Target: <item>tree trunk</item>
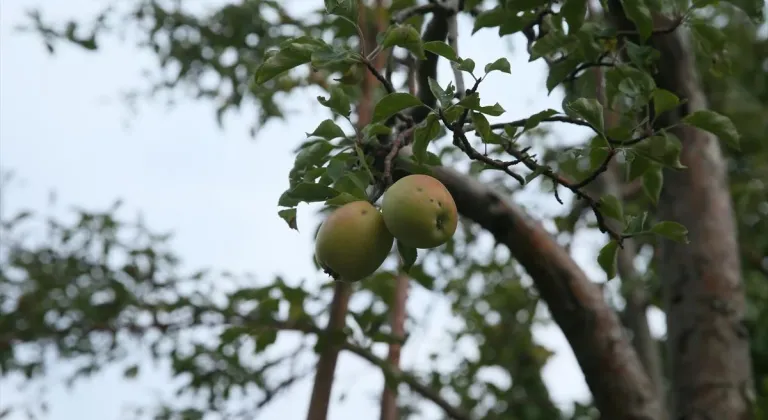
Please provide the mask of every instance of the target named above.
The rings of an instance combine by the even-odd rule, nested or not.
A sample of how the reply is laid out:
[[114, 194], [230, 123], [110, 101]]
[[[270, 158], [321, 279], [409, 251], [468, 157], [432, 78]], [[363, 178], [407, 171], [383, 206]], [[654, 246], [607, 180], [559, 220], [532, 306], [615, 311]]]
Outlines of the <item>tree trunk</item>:
[[[660, 220], [671, 220], [685, 225], [689, 231], [690, 245], [659, 239], [658, 270], [663, 286], [668, 328], [667, 341], [670, 365], [673, 418], [689, 420], [708, 419], [751, 420], [752, 378], [747, 329], [744, 325], [745, 303], [735, 222], [726, 177], [725, 163], [717, 139], [704, 131], [681, 125], [670, 131], [682, 141], [681, 162], [688, 168], [683, 170], [666, 170], [657, 213]], [[651, 44], [660, 52], [659, 71], [655, 76], [656, 86], [673, 92], [687, 102], [676, 111], [667, 112], [657, 119], [658, 128], [678, 124], [682, 117], [707, 106], [696, 70], [693, 52], [684, 32], [681, 28], [669, 34], [652, 36]], [[624, 16], [620, 8], [612, 6], [621, 29], [634, 29]], [[665, 27], [666, 23], [661, 23], [656, 27]]]

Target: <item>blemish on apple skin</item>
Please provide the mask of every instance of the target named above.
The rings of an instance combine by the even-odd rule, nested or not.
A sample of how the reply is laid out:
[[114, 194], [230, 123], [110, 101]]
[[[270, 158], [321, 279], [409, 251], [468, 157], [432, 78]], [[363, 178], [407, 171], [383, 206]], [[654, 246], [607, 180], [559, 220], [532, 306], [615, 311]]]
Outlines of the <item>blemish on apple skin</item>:
[[361, 213], [363, 215], [365, 215], [369, 212], [366, 210], [362, 210]]

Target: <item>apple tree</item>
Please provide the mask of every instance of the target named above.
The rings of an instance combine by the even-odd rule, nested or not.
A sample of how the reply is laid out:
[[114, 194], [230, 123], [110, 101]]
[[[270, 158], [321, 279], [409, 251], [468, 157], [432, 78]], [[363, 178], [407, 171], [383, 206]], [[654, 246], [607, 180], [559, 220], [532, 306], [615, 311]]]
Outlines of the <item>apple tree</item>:
[[[326, 419], [339, 352], [351, 352], [382, 370], [381, 419], [419, 418], [426, 404], [434, 404], [449, 419], [534, 419], [579, 418], [642, 419], [765, 418], [768, 414], [767, 318], [768, 193], [765, 61], [768, 57], [759, 1], [498, 0], [377, 1], [327, 0], [306, 14], [294, 13], [286, 2], [266, 0], [233, 1], [201, 15], [187, 10], [184, 3], [134, 0], [128, 11], [109, 7], [84, 30], [81, 22], [49, 23], [40, 12], [30, 13], [30, 27], [53, 53], [61, 41], [98, 51], [100, 38], [128, 24], [141, 30], [141, 46], [156, 53], [162, 73], [150, 92], [191, 88], [195, 97], [220, 102], [216, 117], [254, 102], [258, 113], [253, 129], [285, 116], [285, 95], [305, 94], [328, 112], [297, 146], [288, 188], [275, 205], [288, 233], [300, 225], [296, 209], [302, 202], [318, 205], [323, 219], [337, 207], [362, 200], [378, 206], [392, 184], [410, 174], [427, 174], [446, 186], [461, 216], [457, 232], [442, 246], [419, 250], [400, 244], [376, 273], [355, 283], [327, 279], [318, 263], [319, 287], [280, 278], [258, 286], [250, 278], [205, 270], [183, 274], [166, 238], [141, 224], [115, 218], [113, 209], [79, 212], [75, 223], [43, 219], [29, 211], [3, 219], [3, 267], [0, 279], [0, 368], [32, 379], [44, 375], [51, 361], [42, 349], [77, 365], [72, 380], [131, 359], [125, 349], [137, 341], [157, 360], [170, 360], [172, 375], [192, 378], [178, 392], [201, 396], [188, 405], [172, 400], [139, 412], [145, 418], [202, 418], [211, 412], [227, 418], [252, 418], [272, 399], [306, 377], [314, 380], [307, 419]], [[530, 60], [546, 62], [548, 73], [543, 92], [563, 95], [562, 106], [511, 119], [502, 103], [488, 102], [483, 95], [488, 75], [502, 75], [515, 84], [515, 72], [503, 47], [502, 38], [524, 39]], [[447, 299], [463, 327], [449, 332], [456, 347], [434, 354], [434, 364], [412, 372], [397, 363], [410, 332], [427, 318], [405, 308], [409, 288], [418, 287]], [[592, 393], [593, 404], [564, 411], [553, 402], [540, 374], [551, 352], [536, 342], [531, 328], [550, 319], [562, 328]], [[605, 278], [595, 283], [575, 261], [570, 248], [577, 231], [600, 231], [605, 241], [594, 253]], [[458, 43], [478, 31], [495, 31], [500, 39], [497, 59], [479, 64]], [[519, 201], [520, 191], [533, 189], [565, 210], [552, 217], [533, 217]], [[545, 143], [554, 125], [586, 128], [590, 135], [577, 145]], [[663, 344], [649, 333], [647, 310], [651, 305], [666, 312], [667, 333]], [[294, 351], [274, 356], [269, 350], [283, 333], [302, 336]], [[318, 355], [309, 368], [274, 373], [310, 353]], [[32, 243], [24, 238], [24, 228], [37, 223], [48, 239]], [[482, 371], [493, 366], [511, 379], [504, 384], [484, 379]], [[217, 292], [213, 285], [221, 275], [238, 285], [233, 292]], [[448, 370], [437, 366], [446, 354], [461, 355]], [[212, 90], [201, 78], [216, 75], [220, 85]], [[188, 330], [205, 331], [206, 340], [190, 340]], [[652, 255], [647, 268], [637, 262], [644, 249]], [[224, 65], [220, 56], [233, 50], [238, 59]], [[468, 341], [475, 350], [471, 358], [459, 348]], [[128, 364], [125, 376], [135, 376], [141, 366]], [[458, 23], [471, 18], [468, 32]], [[441, 62], [450, 73], [437, 74]], [[257, 361], [245, 363], [244, 352]]]

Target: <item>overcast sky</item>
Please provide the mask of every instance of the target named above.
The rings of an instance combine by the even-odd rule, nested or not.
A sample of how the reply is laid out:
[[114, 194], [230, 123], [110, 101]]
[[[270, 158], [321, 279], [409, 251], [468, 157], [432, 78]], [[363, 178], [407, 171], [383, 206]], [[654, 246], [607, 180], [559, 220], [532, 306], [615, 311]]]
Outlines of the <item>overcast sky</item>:
[[[248, 136], [250, 114], [229, 118], [223, 131], [216, 126], [213, 104], [190, 100], [169, 112], [162, 103], [143, 104], [127, 128], [128, 111], [116, 98], [120, 90], [142, 85], [141, 70], [155, 67], [154, 57], [114, 38], [103, 39], [97, 54], [63, 46], [51, 57], [37, 38], [13, 33], [12, 26], [22, 21], [27, 8], [41, 5], [49, 18], [88, 18], [105, 3], [89, 0], [49, 1], [17, 0], [3, 1], [0, 16], [0, 167], [16, 172], [18, 181], [3, 195], [5, 212], [24, 207], [43, 209], [51, 188], [61, 197], [57, 212], [65, 217], [71, 204], [101, 210], [120, 197], [126, 202], [125, 216], [131, 217], [140, 209], [153, 229], [176, 232], [174, 246], [189, 268], [210, 267], [255, 273], [265, 281], [280, 273], [294, 283], [304, 279], [322, 281], [311, 263], [312, 244], [311, 235], [317, 220], [310, 209], [300, 210], [300, 234], [290, 230], [276, 215], [277, 199], [287, 185], [287, 174], [293, 163], [292, 148], [320, 122], [319, 114], [300, 102], [291, 105], [302, 111], [286, 123], [271, 123], [254, 142]], [[173, 388], [164, 369], [143, 369], [137, 381], [123, 381], [121, 366], [101, 373], [69, 390], [62, 388], [59, 376], [53, 375], [44, 382], [51, 388], [49, 420], [118, 420], [126, 404], [150, 404]], [[550, 107], [560, 109], [560, 95], [547, 96], [544, 87], [545, 71], [541, 62], [529, 64], [525, 55], [509, 53], [490, 30], [463, 37], [459, 52], [476, 60], [479, 68], [504, 54], [511, 60], [514, 78], [493, 76], [483, 86], [484, 102], [500, 102], [507, 111], [504, 118], [516, 119]], [[382, 375], [354, 356], [342, 355], [334, 395], [347, 394], [344, 403], [333, 402], [330, 419], [377, 418], [378, 409], [372, 399], [382, 387]], [[559, 329], [553, 327], [537, 330], [537, 339], [558, 353], [545, 368], [545, 378], [557, 402], [568, 405], [574, 399], [585, 399], [588, 394], [581, 373]], [[311, 383], [305, 380], [265, 410], [262, 418], [300, 419], [305, 415]], [[439, 321], [424, 335], [412, 338], [403, 352], [404, 367], [418, 365], [432, 347], [447, 346]], [[0, 379], [0, 409], [35, 395], [17, 389], [18, 381]], [[593, 262], [594, 253], [586, 251], [575, 256], [596, 279], [600, 273]], [[428, 296], [415, 294], [408, 305], [426, 306]], [[448, 307], [443, 303], [435, 318], [448, 317]], [[466, 19], [460, 29], [464, 35], [471, 31]], [[600, 237], [587, 242], [599, 246]], [[222, 2], [204, 1], [207, 6]]]

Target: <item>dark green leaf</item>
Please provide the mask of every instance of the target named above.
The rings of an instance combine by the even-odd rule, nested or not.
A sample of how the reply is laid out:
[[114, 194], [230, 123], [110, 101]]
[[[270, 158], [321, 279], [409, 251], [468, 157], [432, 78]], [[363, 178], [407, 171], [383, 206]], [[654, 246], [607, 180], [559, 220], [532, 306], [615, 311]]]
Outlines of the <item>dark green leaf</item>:
[[664, 89], [658, 88], [654, 90], [652, 97], [654, 104], [654, 111], [657, 116], [664, 112], [671, 110], [677, 107], [680, 101], [678, 97], [673, 93]]
[[374, 111], [373, 122], [379, 122], [385, 120], [403, 110], [417, 106], [423, 105], [419, 99], [409, 93], [401, 92], [394, 92], [383, 97], [376, 105]]
[[425, 43], [424, 44], [424, 49], [428, 51], [443, 57], [450, 61], [459, 63], [460, 59], [452, 47], [446, 43], [442, 41], [430, 41]]
[[539, 39], [532, 45], [529, 59], [529, 63], [543, 57], [549, 56], [552, 54], [561, 50], [567, 41], [567, 39], [563, 33], [559, 32], [550, 32]]
[[345, 137], [345, 133], [334, 121], [330, 119], [326, 119], [315, 129], [313, 133], [307, 135], [309, 136], [315, 136], [323, 138], [326, 140], [331, 140], [337, 138], [341, 138]]
[[650, 200], [655, 204], [657, 204], [659, 199], [663, 184], [663, 171], [661, 167], [656, 167], [647, 171], [643, 175], [643, 190]]
[[440, 86], [436, 80], [430, 77], [428, 79], [428, 83], [430, 90], [435, 97], [442, 108], [446, 108], [452, 104], [453, 95], [452, 91], [445, 90]]
[[486, 65], [484, 70], [486, 74], [487, 74], [493, 71], [500, 71], [511, 75], [511, 67], [509, 61], [505, 58], [500, 58], [495, 61]]
[[550, 68], [546, 83], [548, 94], [551, 94], [553, 90], [569, 76], [578, 66], [581, 62], [580, 58], [570, 55], [560, 61], [555, 63]]
[[429, 143], [439, 135], [441, 126], [439, 119], [434, 113], [430, 113], [427, 117], [424, 123], [417, 127], [414, 132], [413, 149], [414, 158], [419, 163], [425, 163], [427, 156], [427, 150]]
[[270, 53], [263, 63], [257, 67], [254, 77], [254, 84], [261, 85], [284, 72], [303, 64], [309, 63], [313, 52], [325, 48], [330, 48], [326, 43], [321, 40], [307, 36], [303, 36], [286, 41], [281, 44], [278, 51]]
[[599, 202], [599, 209], [602, 215], [623, 222], [624, 220], [623, 211], [623, 207], [621, 201], [614, 195], [607, 194], [602, 196]]
[[663, 131], [658, 135], [654, 136], [639, 143], [633, 147], [633, 150], [640, 155], [664, 166], [676, 169], [684, 169], [685, 167], [680, 161], [680, 154], [682, 149], [682, 145], [680, 141], [677, 137], [670, 133]]
[[481, 138], [484, 142], [491, 137], [491, 127], [489, 122], [486, 117], [482, 114], [477, 112], [471, 112], [471, 118], [475, 131]]
[[315, 166], [322, 165], [326, 160], [328, 155], [334, 147], [330, 142], [324, 140], [320, 141], [317, 141], [301, 149], [297, 155], [294, 164], [294, 170], [300, 170]]
[[[288, 191], [288, 196], [292, 199], [309, 203], [329, 200], [330, 199], [336, 197], [339, 193], [338, 191], [330, 187], [321, 184], [305, 183], [300, 183]], [[286, 206], [282, 203], [277, 204], [286, 207], [294, 207], [291, 205]]]
[[539, 176], [549, 171], [551, 169], [550, 168], [544, 165], [537, 165], [532, 172], [525, 176], [525, 180], [526, 184], [529, 183], [535, 179]]
[[739, 150], [739, 146], [740, 134], [731, 120], [727, 117], [716, 112], [708, 110], [700, 110], [692, 113], [683, 118], [683, 122], [687, 124], [709, 132], [717, 136], [728, 145], [734, 149]]
[[645, 231], [646, 224], [648, 215], [648, 212], [643, 212], [639, 215], [635, 216], [628, 216], [629, 221], [625, 233], [631, 235], [637, 234]]
[[138, 375], [139, 369], [138, 365], [132, 365], [128, 367], [127, 367], [124, 372], [124, 377], [127, 378], [132, 379], [136, 377]]
[[617, 258], [619, 247], [617, 242], [611, 239], [599, 252], [597, 260], [600, 266], [606, 274], [608, 280], [610, 280], [617, 276]]
[[647, 158], [641, 155], [635, 155], [632, 160], [629, 164], [628, 177], [627, 181], [631, 181], [641, 176], [653, 166], [653, 162]]
[[645, 0], [621, 0], [625, 14], [635, 25], [643, 41], [644, 40], [648, 39], [652, 33], [653, 29], [653, 23], [650, 10], [645, 3]]
[[297, 222], [297, 208], [291, 208], [278, 211], [278, 215], [287, 223], [290, 228], [298, 231]]
[[564, 18], [569, 28], [568, 27], [569, 34], [574, 34], [580, 30], [585, 20], [588, 0], [565, 0], [560, 10], [560, 13]]
[[495, 8], [481, 12], [475, 19], [472, 34], [473, 34], [483, 28], [489, 28], [501, 26], [506, 21], [508, 14], [502, 6], [496, 6]]
[[524, 125], [523, 130], [526, 131], [532, 129], [536, 127], [543, 121], [555, 115], [559, 114], [559, 112], [553, 109], [548, 109], [539, 112], [535, 114], [528, 117]]
[[382, 47], [387, 48], [395, 46], [401, 47], [413, 53], [418, 59], [423, 60], [426, 58], [424, 51], [424, 45], [420, 34], [413, 26], [407, 25], [397, 25], [389, 28], [385, 34], [382, 43]]
[[334, 207], [342, 206], [351, 202], [362, 201], [364, 200], [364, 198], [355, 196], [347, 192], [341, 192], [340, 194], [333, 198], [325, 202], [326, 205]]
[[407, 273], [411, 268], [414, 264], [418, 256], [418, 252], [416, 248], [409, 247], [404, 245], [399, 241], [397, 241], [397, 246], [398, 252], [401, 258], [402, 266], [402, 270]]
[[604, 133], [604, 124], [603, 107], [598, 100], [589, 98], [580, 98], [568, 104], [569, 110], [587, 122], [599, 133]]
[[686, 227], [678, 223], [669, 221], [663, 221], [654, 225], [651, 229], [652, 232], [674, 241], [686, 244], [689, 243], [688, 236], [688, 231]]
[[342, 116], [348, 117], [351, 112], [351, 105], [350, 100], [346, 93], [340, 88], [335, 86], [330, 89], [330, 95], [328, 99], [318, 95], [317, 99], [321, 104], [329, 108]]
[[476, 65], [475, 66], [475, 62], [471, 59], [463, 59], [459, 64], [457, 67], [459, 70], [467, 72], [471, 74], [474, 70]]
[[474, 111], [476, 111], [493, 116], [498, 116], [502, 115], [505, 111], [501, 106], [501, 105], [497, 103], [491, 106], [480, 106], [480, 99], [479, 94], [475, 93], [467, 96], [458, 103], [458, 105]]
[[356, 16], [356, 10], [357, 0], [325, 0], [325, 7], [328, 14], [350, 17]]

